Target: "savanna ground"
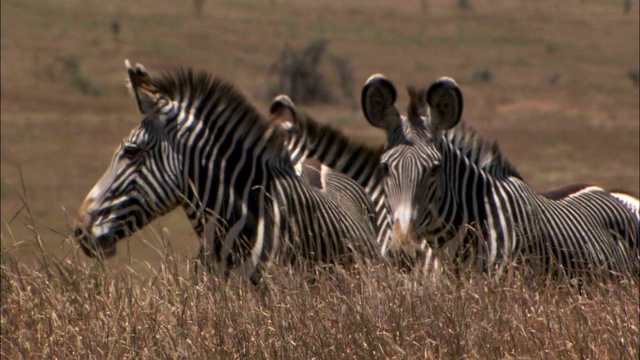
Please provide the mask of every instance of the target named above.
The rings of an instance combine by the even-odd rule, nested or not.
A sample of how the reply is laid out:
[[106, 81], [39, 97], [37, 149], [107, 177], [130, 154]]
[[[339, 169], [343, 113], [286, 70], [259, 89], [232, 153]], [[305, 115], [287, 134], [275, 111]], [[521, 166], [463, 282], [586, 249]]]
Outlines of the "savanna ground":
[[[204, 1], [203, 10], [196, 15], [191, 2], [153, 1], [3, 1], [1, 9], [1, 113], [2, 321], [1, 354], [3, 358], [157, 358], [415, 358], [426, 357], [638, 358], [638, 283], [593, 285], [585, 296], [557, 284], [518, 278], [495, 284], [477, 277], [457, 282], [427, 283], [419, 274], [399, 275], [381, 266], [358, 276], [328, 275], [311, 284], [276, 268], [268, 291], [240, 284], [212, 288], [211, 283], [192, 278], [191, 266], [198, 244], [182, 212], [172, 213], [119, 245], [118, 256], [101, 265], [87, 259], [68, 238], [76, 208], [107, 166], [117, 144], [141, 118], [125, 86], [124, 58], [144, 64], [152, 73], [182, 65], [208, 70], [234, 82], [261, 109], [268, 110], [268, 92], [277, 79], [267, 71], [286, 43], [298, 49], [322, 37], [330, 41], [324, 67], [337, 94], [340, 90], [329, 62], [331, 56], [347, 57], [353, 66], [353, 98], [358, 100], [360, 87], [371, 73], [382, 72], [401, 89], [405, 84], [426, 85], [444, 74], [458, 80], [466, 100], [463, 119], [498, 144], [534, 188], [541, 191], [580, 181], [639, 194], [639, 58], [638, 3], [633, 1], [631, 12], [623, 13], [623, 1], [603, 0], [565, 1], [472, 1], [469, 9], [458, 8], [453, 1], [369, 1], [364, 5], [357, 1]], [[361, 141], [383, 143], [382, 133], [368, 125], [350, 99], [327, 105], [298, 105], [319, 120], [334, 124]], [[117, 39], [113, 36], [110, 25], [116, 19], [121, 26]], [[407, 95], [400, 91], [400, 105], [406, 104]]]

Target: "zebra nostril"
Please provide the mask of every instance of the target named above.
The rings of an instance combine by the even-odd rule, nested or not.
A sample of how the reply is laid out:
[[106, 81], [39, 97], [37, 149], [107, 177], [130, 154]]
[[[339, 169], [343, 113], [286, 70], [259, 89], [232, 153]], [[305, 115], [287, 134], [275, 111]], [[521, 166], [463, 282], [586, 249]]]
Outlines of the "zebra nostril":
[[96, 257], [98, 255], [96, 251], [96, 245], [89, 235], [84, 227], [77, 226], [74, 230], [73, 234], [76, 241], [80, 246], [83, 252], [88, 256], [92, 258]]
[[81, 227], [76, 227], [74, 230], [74, 237], [77, 239], [82, 238], [85, 234], [85, 232], [83, 228]]

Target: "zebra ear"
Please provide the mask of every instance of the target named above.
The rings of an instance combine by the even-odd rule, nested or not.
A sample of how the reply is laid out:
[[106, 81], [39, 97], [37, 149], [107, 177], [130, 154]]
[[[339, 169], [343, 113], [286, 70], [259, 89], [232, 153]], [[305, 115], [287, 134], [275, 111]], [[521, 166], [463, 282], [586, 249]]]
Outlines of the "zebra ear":
[[146, 115], [155, 113], [166, 101], [161, 94], [157, 87], [153, 83], [146, 69], [140, 64], [136, 64], [135, 69], [131, 64], [128, 59], [124, 61], [127, 68], [129, 79], [128, 85], [135, 96], [137, 101], [139, 110], [141, 113]]
[[397, 94], [393, 84], [381, 74], [373, 74], [366, 82], [362, 90], [361, 101], [364, 114], [371, 125], [390, 131], [401, 124], [399, 112], [395, 105]]
[[278, 95], [273, 101], [270, 108], [270, 118], [273, 123], [277, 123], [281, 125], [284, 129], [289, 130], [295, 126], [297, 122], [297, 115], [296, 111], [295, 106], [288, 96], [284, 95]]
[[441, 78], [429, 87], [426, 97], [429, 108], [429, 126], [435, 132], [449, 129], [455, 126], [459, 121], [461, 117], [463, 108], [463, 103], [462, 94], [457, 84], [452, 78]]

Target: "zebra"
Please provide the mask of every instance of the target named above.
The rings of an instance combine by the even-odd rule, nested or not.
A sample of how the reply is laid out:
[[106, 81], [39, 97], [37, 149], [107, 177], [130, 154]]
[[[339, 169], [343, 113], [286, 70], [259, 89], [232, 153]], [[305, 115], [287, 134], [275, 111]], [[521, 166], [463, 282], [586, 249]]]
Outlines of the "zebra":
[[207, 267], [226, 280], [232, 273], [248, 277], [253, 281], [259, 281], [261, 269], [275, 262], [286, 264], [350, 264], [358, 258], [373, 259], [378, 252], [372, 225], [353, 216], [332, 198], [302, 180], [295, 172], [285, 145], [286, 134], [263, 116], [230, 84], [205, 72], [182, 68], [151, 77], [142, 65], [133, 66], [125, 60], [131, 89], [143, 118], [116, 150], [110, 166], [86, 197], [79, 210], [74, 231], [75, 238], [86, 255], [93, 257], [109, 257], [115, 254], [117, 241], [145, 226], [154, 219], [181, 205], [202, 242], [202, 248], [210, 262]]
[[295, 125], [297, 114], [292, 101], [285, 95], [280, 95], [275, 99], [270, 108], [269, 120], [283, 128], [288, 135], [286, 143], [289, 149], [292, 162], [298, 174], [311, 185], [341, 204], [355, 217], [365, 221], [370, 221], [376, 233], [378, 233], [378, 221], [375, 215], [371, 200], [363, 187], [345, 174], [328, 166], [315, 157], [306, 157], [299, 151], [293, 152], [290, 145], [298, 139]]
[[[291, 155], [293, 164], [297, 174], [311, 186], [317, 189], [326, 196], [331, 198], [357, 220], [365, 222], [371, 222], [377, 234], [377, 224], [374, 219], [376, 219], [369, 197], [361, 186], [345, 175], [330, 168], [315, 158], [309, 158]], [[287, 134], [287, 144], [291, 142], [294, 132], [292, 131], [294, 127], [296, 114], [294, 105], [286, 95], [279, 95], [270, 108], [269, 120], [284, 130]], [[196, 274], [199, 266], [208, 265], [207, 252], [204, 246], [201, 246], [198, 253], [196, 267]]]
[[[287, 146], [289, 150], [292, 162], [301, 174], [303, 171], [303, 164], [311, 162], [316, 163], [329, 173], [341, 173], [356, 182], [368, 195], [375, 208], [376, 220], [375, 227], [379, 233], [387, 227], [386, 205], [383, 198], [384, 194], [379, 168], [379, 160], [383, 150], [383, 147], [373, 147], [353, 141], [340, 131], [326, 124], [321, 124], [311, 117], [303, 112], [298, 112], [292, 101], [285, 95], [278, 95], [273, 101], [270, 107], [270, 120], [279, 125], [288, 133]], [[384, 244], [380, 241], [382, 247], [381, 252], [385, 249]]]
[[[360, 180], [362, 185], [371, 191], [372, 200], [382, 212], [377, 213], [378, 219], [387, 219], [378, 223], [382, 225], [383, 233], [379, 233], [379, 242], [382, 247], [382, 255], [389, 256], [400, 262], [404, 269], [410, 270], [418, 258], [422, 259], [424, 268], [427, 273], [438, 271], [441, 266], [432, 253], [432, 249], [423, 242], [417, 250], [417, 254], [411, 254], [411, 249], [416, 247], [412, 244], [391, 244], [397, 247], [389, 252], [390, 229], [382, 184], [383, 177], [379, 169], [379, 158], [383, 151], [382, 147], [372, 147], [360, 144], [345, 136], [342, 132], [324, 124], [319, 123], [303, 112], [297, 113], [292, 101], [285, 95], [279, 95], [274, 100], [271, 106], [271, 119], [282, 126], [290, 134], [289, 145], [293, 162], [299, 164], [304, 161], [308, 161], [310, 156], [317, 157], [323, 163], [323, 167], [327, 169], [326, 163], [336, 167], [340, 170]], [[471, 146], [464, 141], [473, 142], [474, 137], [460, 136], [451, 140], [457, 140], [453, 144], [458, 147]], [[630, 197], [620, 192], [620, 196], [628, 198]]]
[[428, 247], [417, 248], [413, 247], [389, 248], [391, 237], [391, 225], [385, 198], [383, 183], [384, 178], [379, 165], [384, 148], [380, 146], [370, 146], [353, 140], [340, 131], [327, 124], [321, 124], [312, 117], [304, 112], [298, 112], [293, 102], [285, 95], [278, 95], [274, 99], [270, 108], [270, 119], [279, 125], [289, 134], [288, 145], [292, 161], [301, 172], [303, 163], [310, 161], [319, 162], [323, 169], [331, 169], [330, 174], [338, 172], [342, 173], [356, 181], [365, 190], [374, 206], [374, 211], [378, 235], [377, 239], [382, 257], [389, 259], [403, 271], [411, 271], [419, 259], [424, 262], [424, 266], [427, 271], [439, 268]]
[[412, 242], [417, 244], [417, 239], [425, 239], [441, 261], [457, 270], [465, 267], [486, 272], [494, 269], [499, 276], [504, 273], [508, 259], [524, 260], [535, 273], [548, 273], [556, 277], [575, 278], [600, 274], [639, 273], [638, 246], [638, 218], [615, 196], [597, 186], [575, 186], [555, 192], [555, 196], [538, 194], [527, 185], [515, 168], [501, 154], [496, 144], [485, 141], [464, 124], [455, 128], [461, 117], [463, 105], [461, 90], [451, 78], [441, 78], [426, 89], [408, 88], [410, 102], [407, 117], [401, 116], [395, 104], [396, 92], [394, 85], [382, 75], [376, 73], [367, 80], [362, 91], [362, 105], [365, 116], [371, 125], [386, 131], [388, 145], [380, 160], [386, 174], [384, 186], [393, 225], [393, 242]]

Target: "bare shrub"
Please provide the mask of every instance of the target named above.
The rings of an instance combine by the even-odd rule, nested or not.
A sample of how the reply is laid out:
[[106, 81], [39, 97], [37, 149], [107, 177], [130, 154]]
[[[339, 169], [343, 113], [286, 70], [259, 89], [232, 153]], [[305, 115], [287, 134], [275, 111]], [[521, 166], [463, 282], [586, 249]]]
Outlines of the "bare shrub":
[[331, 59], [338, 76], [340, 88], [344, 97], [350, 101], [352, 107], [355, 109], [358, 105], [354, 91], [354, 70], [353, 66], [351, 62], [347, 57], [337, 56], [333, 56]]
[[204, 4], [204, 0], [193, 0], [193, 6], [194, 14], [197, 16], [201, 16], [203, 12]]
[[474, 81], [485, 82], [489, 82], [493, 80], [494, 75], [490, 68], [477, 68], [472, 74], [472, 78]]
[[329, 40], [320, 39], [310, 43], [308, 46], [300, 50], [295, 50], [286, 44], [276, 61], [271, 65], [269, 70], [271, 74], [275, 74], [278, 78], [277, 85], [268, 93], [269, 99], [277, 95], [283, 93], [287, 94], [294, 102], [305, 103], [330, 103], [334, 98], [326, 77], [319, 68]]
[[67, 81], [69, 85], [81, 91], [83, 94], [93, 96], [98, 96], [102, 93], [101, 89], [86, 76], [81, 69], [78, 59], [74, 56], [68, 55], [56, 56], [54, 57], [44, 64], [40, 65], [38, 59], [36, 59], [37, 73], [43, 79], [54, 82], [63, 81]]
[[469, 0], [458, 0], [457, 3], [458, 7], [462, 8], [467, 9], [471, 7], [470, 2]]

